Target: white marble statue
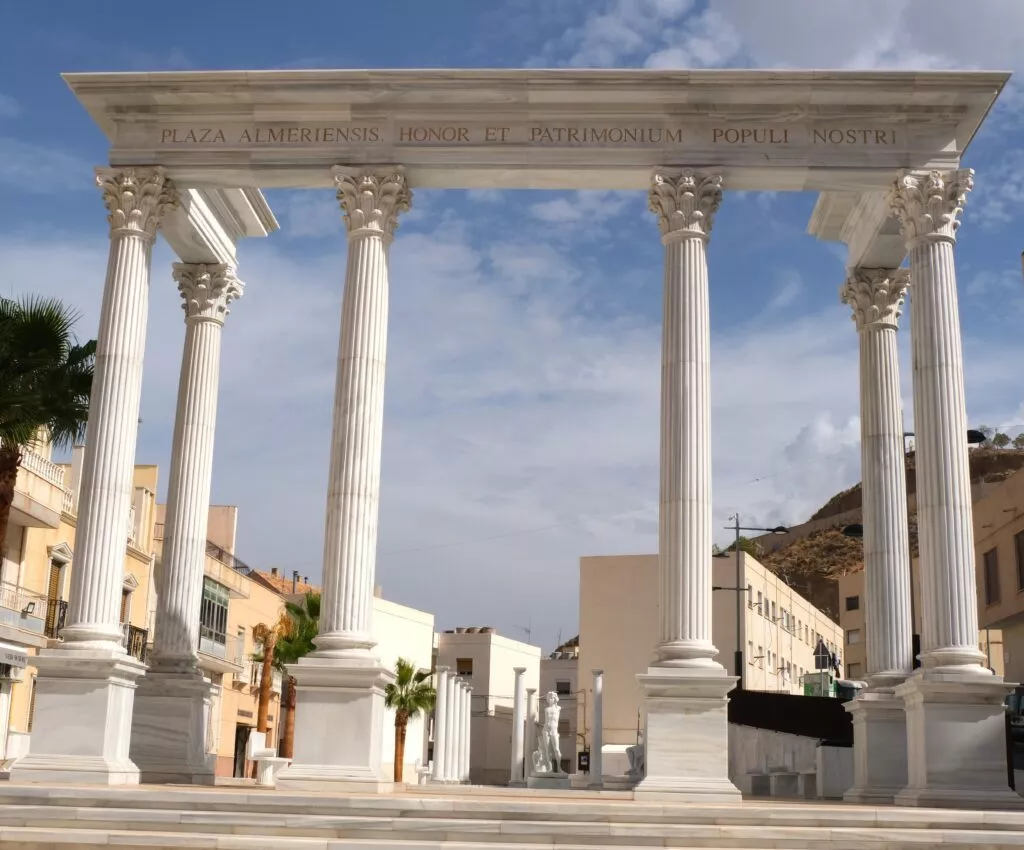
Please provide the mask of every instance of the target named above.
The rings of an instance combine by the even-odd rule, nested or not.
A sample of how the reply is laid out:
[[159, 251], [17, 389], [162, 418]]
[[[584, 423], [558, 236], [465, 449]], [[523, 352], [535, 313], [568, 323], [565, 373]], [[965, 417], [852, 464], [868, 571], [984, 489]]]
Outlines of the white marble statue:
[[543, 718], [537, 747], [532, 756], [534, 774], [562, 774], [561, 765], [561, 757], [558, 726], [560, 717], [561, 707], [556, 693], [552, 691], [546, 694], [543, 710]]

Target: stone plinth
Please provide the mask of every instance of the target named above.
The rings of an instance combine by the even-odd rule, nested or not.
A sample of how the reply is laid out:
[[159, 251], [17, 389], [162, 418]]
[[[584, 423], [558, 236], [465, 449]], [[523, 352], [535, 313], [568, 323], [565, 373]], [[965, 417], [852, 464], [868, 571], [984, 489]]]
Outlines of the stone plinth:
[[1004, 699], [1016, 687], [990, 674], [948, 674], [921, 671], [896, 688], [895, 692], [905, 703], [908, 745], [908, 784], [895, 798], [896, 805], [994, 809], [1024, 809], [1024, 800], [1008, 786]]
[[287, 669], [297, 682], [296, 727], [304, 730], [304, 734], [296, 736], [293, 763], [278, 774], [277, 787], [283, 789], [324, 790], [352, 792], [391, 792], [394, 783], [382, 775], [380, 742], [384, 733], [384, 689], [394, 678], [394, 673], [372, 661], [309, 656]]
[[61, 649], [42, 650], [32, 660], [39, 672], [30, 753], [15, 763], [11, 772], [11, 782], [40, 782], [127, 785], [139, 783], [139, 770], [129, 757], [129, 742], [136, 681], [145, 673], [145, 665], [125, 654], [98, 649]]
[[646, 717], [644, 740], [646, 775], [634, 790], [637, 798], [663, 798], [675, 801], [716, 802], [734, 802], [741, 798], [740, 792], [729, 780], [727, 694], [735, 687], [737, 677], [709, 674], [699, 668], [649, 668], [646, 674], [636, 676], [644, 694]]
[[537, 774], [531, 773], [527, 778], [526, 783], [526, 787], [532, 789], [569, 789], [571, 786], [571, 779], [569, 774], [560, 773], [542, 774]]
[[861, 692], [857, 698], [846, 704], [845, 708], [852, 716], [854, 731], [854, 766], [855, 784], [842, 796], [847, 802], [876, 804], [890, 804], [907, 785], [907, 725], [903, 699], [896, 697], [892, 689]]

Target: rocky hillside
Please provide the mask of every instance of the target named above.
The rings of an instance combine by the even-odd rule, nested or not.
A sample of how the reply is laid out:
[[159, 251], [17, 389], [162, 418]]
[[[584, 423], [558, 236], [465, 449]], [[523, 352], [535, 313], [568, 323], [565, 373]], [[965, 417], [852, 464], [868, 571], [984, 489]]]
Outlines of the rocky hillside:
[[[843, 521], [830, 528], [819, 529], [774, 551], [760, 556], [759, 560], [834, 619], [838, 620], [838, 594], [836, 578], [863, 567], [862, 540], [845, 536], [840, 532], [844, 525], [863, 521], [860, 512], [862, 501], [861, 485], [857, 485], [834, 496], [811, 517], [811, 522], [843, 514]], [[971, 478], [973, 484], [998, 482], [1024, 468], [1024, 450], [980, 447], [970, 451]], [[916, 493], [915, 455], [911, 453], [906, 456], [907, 481], [908, 493]], [[912, 558], [918, 555], [916, 514], [912, 511], [908, 517]]]

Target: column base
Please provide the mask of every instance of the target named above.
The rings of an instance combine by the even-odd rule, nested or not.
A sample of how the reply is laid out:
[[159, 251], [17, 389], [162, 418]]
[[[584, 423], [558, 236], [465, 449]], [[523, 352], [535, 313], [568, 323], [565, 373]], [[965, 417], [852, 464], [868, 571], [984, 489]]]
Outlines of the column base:
[[1004, 699], [1016, 687], [991, 674], [945, 673], [923, 670], [895, 689], [895, 694], [904, 700], [907, 719], [908, 763], [908, 784], [895, 798], [896, 805], [933, 807], [999, 809], [1024, 809], [1024, 799], [1008, 786]]
[[727, 695], [736, 685], [737, 677], [729, 676], [718, 666], [719, 673], [709, 673], [707, 668], [652, 668], [636, 677], [644, 693], [645, 719], [645, 775], [633, 792], [636, 799], [705, 802], [737, 802], [742, 794], [728, 778], [728, 738]]
[[384, 690], [395, 678], [394, 673], [373, 658], [336, 658], [311, 655], [288, 667], [288, 674], [295, 678], [297, 690], [293, 762], [277, 775], [277, 789], [322, 790], [362, 793], [391, 793], [395, 783], [382, 774], [382, 746], [384, 730]]
[[214, 687], [198, 671], [185, 673], [150, 670], [137, 688], [131, 734], [130, 756], [139, 769], [142, 783], [213, 785], [215, 776], [215, 755], [206, 754], [207, 723]]
[[36, 783], [111, 785], [134, 785], [140, 782], [139, 770], [128, 756], [136, 682], [146, 671], [145, 665], [121, 651], [106, 649], [77, 649], [73, 648], [42, 649], [32, 661], [38, 672], [35, 687], [35, 705], [29, 754], [16, 762], [11, 770], [10, 781], [16, 783]]
[[844, 794], [843, 799], [848, 802], [871, 804], [891, 804], [897, 795], [906, 787], [908, 778], [907, 757], [907, 718], [903, 699], [896, 696], [892, 688], [863, 691], [844, 707], [852, 716], [854, 731], [853, 759], [854, 763], [854, 785]]

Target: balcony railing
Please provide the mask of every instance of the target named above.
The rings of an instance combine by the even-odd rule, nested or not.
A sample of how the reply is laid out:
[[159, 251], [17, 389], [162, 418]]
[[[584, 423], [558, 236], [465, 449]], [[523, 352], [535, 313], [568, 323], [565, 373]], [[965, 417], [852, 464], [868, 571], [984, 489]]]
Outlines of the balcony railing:
[[42, 618], [47, 601], [45, 596], [18, 585], [6, 582], [0, 582], [0, 607], [21, 613], [25, 616], [33, 615], [38, 618]]
[[148, 630], [133, 625], [129, 623], [122, 623], [122, 637], [121, 644], [128, 654], [143, 662], [146, 660], [148, 637]]
[[73, 493], [69, 490], [65, 490], [63, 494], [62, 507], [63, 512], [75, 516], [76, 512]]
[[64, 485], [64, 468], [30, 450], [23, 449], [22, 454], [21, 467], [34, 473], [56, 487], [63, 489]]
[[206, 546], [206, 554], [228, 567], [246, 575], [250, 573], [251, 569], [247, 564], [217, 545], [207, 539]]
[[59, 637], [65, 625], [68, 604], [66, 600], [58, 599], [48, 599], [47, 603], [46, 616], [44, 628], [44, 633], [47, 638], [55, 639]]

